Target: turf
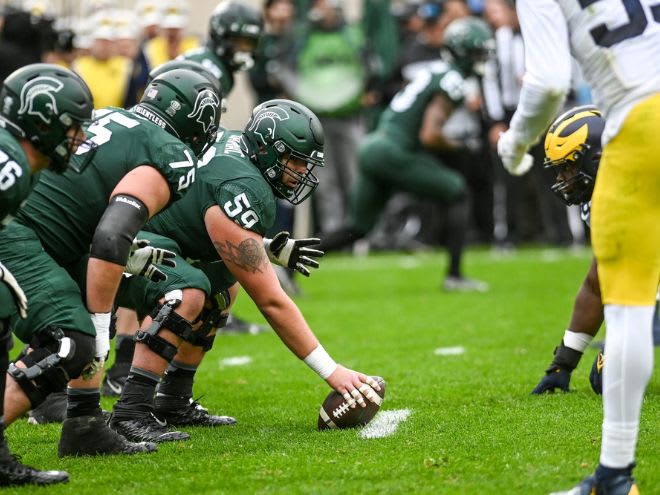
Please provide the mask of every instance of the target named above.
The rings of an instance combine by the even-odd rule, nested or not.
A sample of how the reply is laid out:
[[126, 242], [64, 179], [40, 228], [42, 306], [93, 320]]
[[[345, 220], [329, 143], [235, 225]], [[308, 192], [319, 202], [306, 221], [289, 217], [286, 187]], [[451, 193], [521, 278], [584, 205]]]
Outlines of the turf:
[[[195, 391], [210, 410], [238, 417], [238, 426], [215, 429], [190, 429], [191, 441], [161, 445], [156, 454], [125, 457], [58, 459], [56, 453], [60, 425], [30, 426], [22, 419], [7, 431], [11, 446], [29, 465], [69, 470], [71, 483], [38, 491], [34, 488], [3, 490], [7, 493], [143, 494], [282, 493], [542, 494], [569, 487], [594, 470], [600, 444], [601, 400], [591, 392], [587, 378], [596, 350], [589, 349], [572, 379], [573, 393], [539, 397], [528, 395], [545, 369], [569, 319], [573, 298], [590, 262], [590, 252], [531, 249], [504, 256], [481, 250], [468, 253], [465, 272], [489, 282], [492, 290], [484, 294], [447, 294], [438, 289], [447, 262], [443, 253], [373, 255], [366, 258], [327, 257], [309, 280], [300, 280], [304, 294], [296, 300], [320, 340], [336, 359], [347, 366], [384, 377], [389, 383], [383, 410], [410, 409], [412, 414], [391, 437], [365, 440], [355, 431], [315, 432], [318, 409], [329, 388], [281, 345], [273, 332], [252, 336], [221, 335], [198, 375]], [[660, 494], [660, 383], [657, 372], [648, 388], [643, 411], [636, 472], [643, 495]], [[262, 319], [244, 293], [236, 308], [241, 318]], [[446, 356], [434, 355], [435, 348], [464, 346], [465, 354]], [[243, 366], [223, 366], [222, 359], [248, 355], [253, 361]]]

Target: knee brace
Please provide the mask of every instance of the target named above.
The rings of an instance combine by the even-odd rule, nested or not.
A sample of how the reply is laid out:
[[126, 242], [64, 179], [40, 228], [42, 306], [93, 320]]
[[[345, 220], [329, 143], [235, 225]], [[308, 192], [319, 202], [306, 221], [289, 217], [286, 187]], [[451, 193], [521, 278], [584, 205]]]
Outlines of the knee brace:
[[189, 341], [192, 345], [202, 347], [206, 353], [212, 348], [215, 337], [215, 330], [225, 326], [229, 315], [224, 313], [230, 305], [230, 296], [228, 290], [224, 290], [207, 299], [211, 304], [210, 308], [205, 307], [195, 322], [202, 322], [200, 328], [194, 331]]
[[66, 336], [59, 327], [49, 327], [38, 333], [31, 345], [34, 350], [21, 359], [26, 368], [19, 368], [13, 362], [9, 366], [8, 371], [27, 396], [31, 403], [32, 407], [36, 407], [43, 402], [50, 393], [60, 391], [65, 387], [70, 378], [69, 373], [62, 364], [74, 356], [76, 346], [74, 340]]
[[181, 302], [181, 298], [171, 298], [161, 305], [159, 304], [154, 310], [151, 315], [153, 322], [146, 330], [141, 330], [137, 332], [134, 338], [135, 342], [143, 343], [154, 352], [169, 362], [173, 359], [177, 352], [177, 347], [161, 337], [158, 334], [162, 328], [166, 328], [184, 340], [190, 341], [192, 333], [192, 325], [189, 321], [177, 314], [174, 310]]

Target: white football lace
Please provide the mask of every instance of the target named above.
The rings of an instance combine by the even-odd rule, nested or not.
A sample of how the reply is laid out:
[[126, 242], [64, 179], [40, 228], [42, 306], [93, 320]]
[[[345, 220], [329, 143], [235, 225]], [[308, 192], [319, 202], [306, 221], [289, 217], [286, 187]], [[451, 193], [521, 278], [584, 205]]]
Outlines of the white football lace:
[[348, 411], [349, 407], [348, 403], [344, 402], [337, 408], [338, 409], [333, 410], [333, 416], [336, 418], [340, 418], [344, 413]]

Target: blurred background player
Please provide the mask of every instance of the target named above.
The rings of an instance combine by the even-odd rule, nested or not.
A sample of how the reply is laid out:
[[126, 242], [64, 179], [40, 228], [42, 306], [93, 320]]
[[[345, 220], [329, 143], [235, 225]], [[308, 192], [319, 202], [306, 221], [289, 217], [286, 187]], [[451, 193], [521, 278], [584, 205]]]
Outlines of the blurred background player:
[[219, 81], [225, 96], [229, 94], [234, 86], [234, 74], [239, 71], [249, 70], [254, 64], [254, 55], [263, 31], [263, 22], [261, 14], [257, 9], [246, 3], [236, 0], [223, 0], [216, 6], [209, 20], [207, 40], [205, 46], [186, 52], [182, 58], [200, 63], [216, 77]]
[[443, 127], [455, 109], [464, 101], [464, 78], [473, 75], [486, 60], [493, 47], [492, 33], [483, 21], [471, 17], [454, 21], [446, 30], [444, 45], [450, 63], [437, 63], [432, 70], [420, 72], [415, 79], [396, 95], [380, 119], [378, 128], [361, 143], [359, 151], [360, 174], [351, 196], [348, 219], [344, 228], [324, 236], [321, 250], [332, 251], [349, 245], [367, 234], [375, 225], [393, 191], [399, 190], [446, 204], [449, 209], [448, 218], [449, 225], [448, 242], [450, 261], [448, 273], [442, 285], [447, 290], [488, 290], [485, 283], [463, 277], [461, 270], [461, 260], [465, 242], [467, 217], [465, 180], [460, 174], [444, 165], [433, 153], [450, 153], [463, 149], [466, 145], [443, 134]]

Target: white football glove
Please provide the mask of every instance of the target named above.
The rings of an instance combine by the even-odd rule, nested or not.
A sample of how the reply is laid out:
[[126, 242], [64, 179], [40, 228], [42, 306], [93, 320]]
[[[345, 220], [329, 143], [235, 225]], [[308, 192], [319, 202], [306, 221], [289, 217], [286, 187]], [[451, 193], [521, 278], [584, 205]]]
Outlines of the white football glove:
[[160, 282], [167, 279], [167, 275], [160, 270], [156, 265], [161, 265], [175, 267], [176, 263], [174, 259], [176, 255], [174, 252], [160, 248], [150, 247], [150, 241], [144, 239], [134, 239], [126, 266], [124, 271], [133, 275], [141, 275], [155, 282]]
[[317, 249], [310, 248], [310, 246], [318, 246], [321, 240], [317, 238], [291, 239], [289, 232], [283, 231], [278, 233], [271, 239], [264, 238], [264, 246], [270, 260], [275, 264], [293, 269], [307, 277], [311, 274], [307, 267], [314, 268], [319, 268], [319, 263], [315, 258], [321, 258], [325, 253]]
[[109, 334], [111, 322], [111, 313], [91, 313], [90, 315], [96, 331], [95, 346], [95, 356], [92, 362], [83, 369], [81, 376], [86, 380], [90, 379], [103, 368], [110, 349], [110, 339]]
[[517, 176], [523, 175], [530, 170], [534, 162], [533, 157], [527, 153], [528, 146], [523, 144], [517, 143], [513, 132], [510, 129], [500, 135], [497, 145], [497, 150], [504, 167], [510, 174]]
[[1, 262], [0, 265], [0, 278], [8, 287], [11, 293], [21, 318], [23, 319], [27, 318], [28, 301], [26, 296], [13, 275]]

